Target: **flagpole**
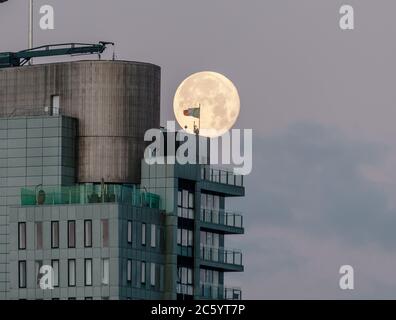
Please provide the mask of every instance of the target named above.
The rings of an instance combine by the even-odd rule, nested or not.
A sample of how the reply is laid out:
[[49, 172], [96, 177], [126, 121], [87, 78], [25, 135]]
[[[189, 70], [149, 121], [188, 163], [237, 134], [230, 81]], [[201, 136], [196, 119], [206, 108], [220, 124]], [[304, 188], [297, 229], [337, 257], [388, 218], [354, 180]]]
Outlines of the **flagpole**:
[[201, 104], [199, 104], [199, 120], [198, 133], [198, 135], [200, 131], [201, 117]]

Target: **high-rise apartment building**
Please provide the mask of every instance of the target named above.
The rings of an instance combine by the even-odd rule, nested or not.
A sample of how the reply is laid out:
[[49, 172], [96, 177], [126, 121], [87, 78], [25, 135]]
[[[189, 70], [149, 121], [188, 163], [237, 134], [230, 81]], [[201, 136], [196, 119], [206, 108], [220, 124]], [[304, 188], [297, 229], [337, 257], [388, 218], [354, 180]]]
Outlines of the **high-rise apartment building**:
[[[143, 137], [146, 130], [160, 127], [160, 67], [151, 64], [120, 61], [80, 61], [5, 68], [0, 69], [0, 299], [241, 299], [241, 289], [227, 287], [224, 281], [224, 272], [243, 271], [241, 252], [226, 248], [226, 235], [244, 233], [242, 215], [226, 211], [226, 197], [244, 196], [243, 178], [225, 170], [215, 169], [207, 165], [154, 164], [149, 166], [142, 158], [146, 144]], [[40, 268], [45, 265], [52, 266], [53, 289], [40, 289]]]

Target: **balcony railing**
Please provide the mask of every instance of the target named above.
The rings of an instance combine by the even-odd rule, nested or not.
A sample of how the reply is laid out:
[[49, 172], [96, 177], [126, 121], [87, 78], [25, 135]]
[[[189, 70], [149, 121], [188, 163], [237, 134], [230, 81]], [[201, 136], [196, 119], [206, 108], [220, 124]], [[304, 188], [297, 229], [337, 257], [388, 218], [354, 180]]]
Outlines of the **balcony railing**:
[[31, 189], [23, 188], [21, 191], [21, 205], [57, 205], [80, 204], [114, 203], [130, 204], [134, 206], [142, 207], [159, 208], [160, 202], [160, 197], [157, 195], [152, 193], [144, 192], [132, 186], [118, 185], [113, 185], [107, 184], [103, 185], [97, 184], [80, 184], [82, 185], [53, 187], [38, 187]]
[[201, 209], [201, 221], [207, 223], [217, 224], [236, 228], [243, 228], [243, 217], [240, 213], [229, 212], [222, 210], [205, 209]]
[[201, 283], [201, 296], [206, 299], [228, 300], [241, 300], [242, 298], [242, 292], [240, 288], [233, 288], [225, 287], [221, 285], [216, 285], [208, 283]]
[[201, 179], [213, 182], [230, 185], [243, 187], [244, 183], [242, 175], [236, 175], [231, 171], [223, 169], [217, 169], [207, 166], [203, 166], [201, 169]]
[[201, 246], [201, 259], [203, 260], [217, 263], [233, 265], [242, 266], [242, 255], [241, 251], [237, 250], [233, 250], [222, 248], [218, 248], [206, 246]]

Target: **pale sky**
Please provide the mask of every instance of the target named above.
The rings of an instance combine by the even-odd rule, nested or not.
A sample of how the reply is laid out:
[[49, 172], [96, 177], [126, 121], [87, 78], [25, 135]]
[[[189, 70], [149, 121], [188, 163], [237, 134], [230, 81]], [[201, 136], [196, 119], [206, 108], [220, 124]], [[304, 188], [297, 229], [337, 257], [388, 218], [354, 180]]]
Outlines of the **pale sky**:
[[[232, 201], [232, 206], [243, 211], [247, 234], [233, 237], [225, 245], [243, 249], [245, 269], [243, 274], [227, 275], [228, 284], [242, 287], [244, 298], [256, 299], [265, 298], [396, 298], [396, 182], [396, 129], [396, 86], [395, 0], [348, 0], [355, 10], [355, 31], [340, 31], [338, 9], [346, 2], [337, 0], [138, 0], [66, 0], [36, 0], [36, 19], [39, 5], [52, 4], [55, 10], [55, 31], [40, 31], [36, 22], [35, 45], [66, 42], [94, 42], [104, 40], [116, 42], [116, 55], [120, 59], [152, 62], [162, 67], [162, 124], [174, 119], [172, 103], [174, 93], [180, 82], [192, 73], [207, 70], [219, 72], [231, 79], [239, 90], [241, 101], [241, 114], [235, 127], [254, 129], [254, 151], [253, 174], [246, 179], [246, 198]], [[11, 0], [0, 7], [0, 51], [16, 51], [27, 48], [27, 0]], [[355, 291], [344, 292], [338, 288], [339, 266], [350, 263], [355, 269]]]

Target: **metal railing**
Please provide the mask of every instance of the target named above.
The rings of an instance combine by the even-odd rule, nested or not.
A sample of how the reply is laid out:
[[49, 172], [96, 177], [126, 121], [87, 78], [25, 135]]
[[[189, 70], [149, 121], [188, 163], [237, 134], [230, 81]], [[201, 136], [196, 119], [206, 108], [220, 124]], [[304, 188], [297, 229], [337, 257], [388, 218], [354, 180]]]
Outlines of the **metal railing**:
[[212, 247], [208, 246], [201, 245], [200, 251], [201, 253], [201, 259], [207, 261], [225, 264], [242, 266], [242, 252], [238, 250], [233, 250], [229, 249]]
[[218, 210], [201, 208], [201, 221], [207, 223], [217, 224], [238, 228], [243, 228], [243, 217], [240, 213], [232, 212], [228, 212], [224, 210]]
[[206, 299], [210, 299], [231, 300], [241, 300], [242, 298], [242, 292], [240, 288], [233, 287], [226, 287], [222, 285], [216, 285], [209, 283], [201, 283], [201, 296]]
[[201, 179], [213, 182], [230, 185], [238, 186], [242, 187], [244, 184], [244, 180], [242, 175], [235, 175], [232, 171], [223, 169], [218, 169], [207, 166], [203, 166], [201, 169]]

